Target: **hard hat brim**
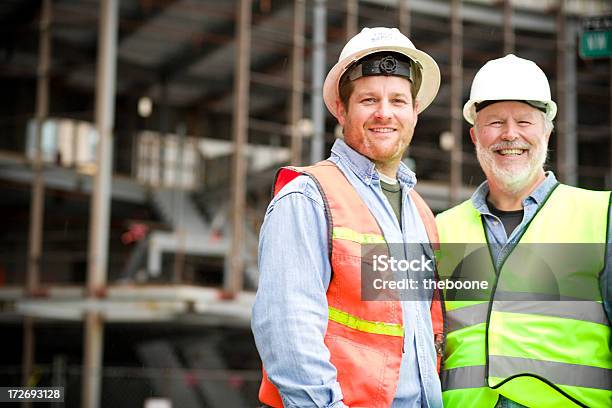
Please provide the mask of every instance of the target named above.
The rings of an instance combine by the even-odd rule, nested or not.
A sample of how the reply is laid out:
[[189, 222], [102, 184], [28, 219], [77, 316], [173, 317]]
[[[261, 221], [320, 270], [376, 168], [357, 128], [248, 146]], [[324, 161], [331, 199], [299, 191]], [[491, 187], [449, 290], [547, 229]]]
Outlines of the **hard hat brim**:
[[323, 96], [325, 104], [332, 115], [337, 118], [336, 101], [340, 99], [338, 85], [341, 77], [347, 69], [356, 61], [368, 55], [382, 51], [387, 51], [396, 52], [404, 55], [416, 62], [420, 66], [422, 79], [420, 88], [416, 96], [416, 100], [418, 104], [418, 114], [424, 110], [431, 104], [438, 92], [440, 85], [440, 71], [436, 62], [427, 54], [418, 50], [404, 47], [392, 46], [381, 46], [366, 49], [352, 54], [335, 64], [329, 72], [324, 82], [323, 89]]
[[[465, 104], [463, 108], [463, 117], [470, 125], [474, 125], [475, 118], [476, 114], [476, 104], [484, 102], [484, 100], [479, 100], [469, 99]], [[540, 101], [546, 104], [546, 118], [552, 121], [555, 117], [557, 112], [557, 106], [555, 102], [551, 100], [547, 101]], [[495, 99], [486, 99], [489, 100], [497, 100]]]

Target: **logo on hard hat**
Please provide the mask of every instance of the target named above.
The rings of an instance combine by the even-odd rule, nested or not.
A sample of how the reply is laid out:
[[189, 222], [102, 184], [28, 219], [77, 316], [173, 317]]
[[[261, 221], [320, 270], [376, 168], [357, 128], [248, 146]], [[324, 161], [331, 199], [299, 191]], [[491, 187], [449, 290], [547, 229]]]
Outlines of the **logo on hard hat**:
[[393, 34], [390, 32], [375, 32], [373, 36], [370, 39], [371, 42], [390, 41], [393, 37]]
[[382, 58], [379, 63], [379, 69], [381, 73], [388, 74], [392, 74], [396, 72], [397, 68], [397, 62], [395, 58], [391, 56], [387, 56], [383, 58]]

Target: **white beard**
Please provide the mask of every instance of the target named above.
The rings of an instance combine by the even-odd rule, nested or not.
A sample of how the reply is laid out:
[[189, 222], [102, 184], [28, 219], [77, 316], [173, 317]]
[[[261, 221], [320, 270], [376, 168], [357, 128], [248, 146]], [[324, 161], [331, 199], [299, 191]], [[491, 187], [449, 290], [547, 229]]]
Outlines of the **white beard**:
[[[529, 186], [539, 175], [547, 158], [547, 146], [543, 143], [532, 146], [528, 153], [522, 153], [532, 155], [527, 166], [517, 167], [501, 167], [496, 164], [494, 155], [496, 155], [493, 148], [497, 149], [499, 144], [486, 148], [482, 146], [478, 139], [476, 141], [476, 151], [478, 160], [484, 172], [487, 177], [493, 178], [504, 192], [511, 194], [517, 193]], [[521, 143], [503, 142], [502, 145], [506, 148], [526, 146]]]

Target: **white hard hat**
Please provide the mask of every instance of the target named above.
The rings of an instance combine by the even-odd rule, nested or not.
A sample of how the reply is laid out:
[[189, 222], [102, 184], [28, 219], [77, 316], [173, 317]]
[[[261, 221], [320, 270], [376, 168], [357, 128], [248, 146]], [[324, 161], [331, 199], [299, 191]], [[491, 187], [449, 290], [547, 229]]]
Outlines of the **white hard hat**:
[[467, 122], [473, 125], [476, 113], [476, 105], [485, 101], [496, 101], [511, 100], [524, 101], [543, 110], [549, 120], [554, 119], [557, 111], [557, 105], [552, 99], [548, 80], [544, 72], [532, 61], [509, 54], [502, 58], [488, 61], [476, 74], [472, 83], [470, 98], [463, 107], [463, 115]]
[[374, 28], [365, 28], [358, 34], [348, 41], [341, 53], [338, 62], [332, 67], [325, 80], [323, 87], [323, 97], [328, 110], [337, 118], [336, 101], [340, 99], [339, 94], [339, 80], [348, 68], [355, 62], [368, 55], [383, 51], [396, 52], [405, 55], [417, 64], [420, 69], [422, 78], [420, 87], [415, 98], [418, 103], [418, 113], [422, 112], [434, 99], [438, 91], [440, 83], [440, 72], [437, 63], [427, 54], [416, 49], [412, 42], [396, 28], [376, 27]]

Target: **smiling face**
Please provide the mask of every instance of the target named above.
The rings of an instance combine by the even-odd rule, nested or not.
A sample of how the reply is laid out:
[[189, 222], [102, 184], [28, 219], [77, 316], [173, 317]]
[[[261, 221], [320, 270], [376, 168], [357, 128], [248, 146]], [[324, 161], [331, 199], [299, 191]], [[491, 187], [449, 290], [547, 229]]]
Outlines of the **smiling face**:
[[367, 157], [375, 163], [379, 171], [394, 178], [402, 157], [412, 138], [417, 119], [417, 106], [413, 102], [411, 94], [411, 83], [406, 79], [395, 76], [366, 76], [353, 81], [353, 90], [346, 107], [341, 102], [337, 100], [338, 120], [343, 129], [345, 142], [356, 151]]
[[477, 113], [474, 127], [469, 131], [476, 148], [477, 156], [490, 184], [508, 193], [516, 193], [520, 191], [532, 189], [545, 177], [543, 167], [546, 160], [548, 141], [551, 133], [546, 128], [543, 113], [523, 102], [506, 101], [495, 103], [484, 108]]

